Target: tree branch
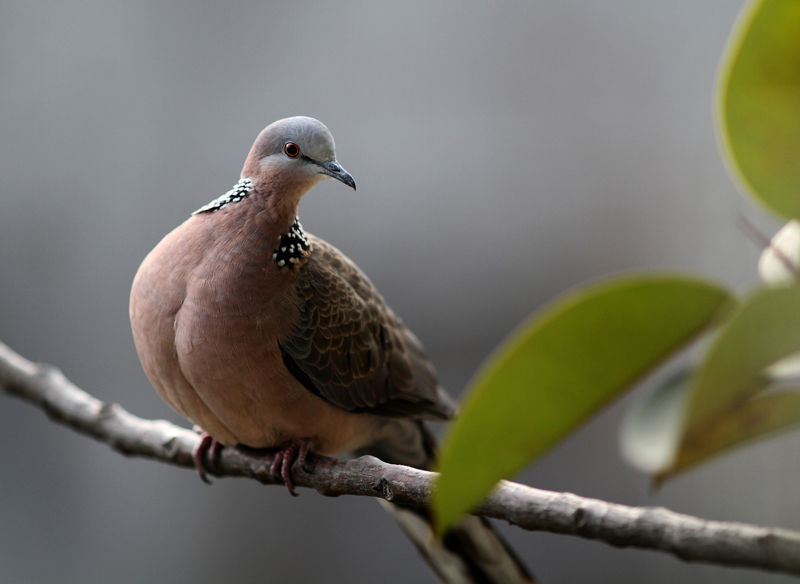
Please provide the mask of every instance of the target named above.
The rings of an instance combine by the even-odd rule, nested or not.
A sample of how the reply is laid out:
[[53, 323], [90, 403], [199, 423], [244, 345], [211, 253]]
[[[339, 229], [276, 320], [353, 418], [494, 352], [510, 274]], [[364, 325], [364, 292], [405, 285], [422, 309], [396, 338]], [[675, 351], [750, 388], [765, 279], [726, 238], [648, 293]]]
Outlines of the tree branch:
[[[575, 535], [603, 541], [614, 546], [661, 550], [685, 560], [753, 568], [800, 575], [800, 532], [731, 522], [709, 521], [655, 507], [630, 507], [564, 493], [548, 492], [503, 480], [489, 498], [475, 510], [474, 514], [504, 520], [525, 529]], [[50, 418], [105, 443], [124, 455], [146, 457], [193, 469], [192, 452], [199, 439], [196, 433], [163, 420], [145, 420], [131, 414], [116, 404], [105, 404], [75, 386], [54, 367], [30, 362], [0, 342], [0, 388], [42, 408]], [[292, 475], [297, 486], [312, 488], [327, 496], [352, 495], [379, 497], [395, 503], [416, 506], [428, 506], [435, 473], [384, 463], [373, 457], [366, 456], [353, 460], [339, 460], [308, 454], [309, 472], [295, 465]], [[277, 482], [268, 471], [273, 455], [242, 448], [224, 448], [211, 468], [212, 475], [250, 477], [269, 485]]]

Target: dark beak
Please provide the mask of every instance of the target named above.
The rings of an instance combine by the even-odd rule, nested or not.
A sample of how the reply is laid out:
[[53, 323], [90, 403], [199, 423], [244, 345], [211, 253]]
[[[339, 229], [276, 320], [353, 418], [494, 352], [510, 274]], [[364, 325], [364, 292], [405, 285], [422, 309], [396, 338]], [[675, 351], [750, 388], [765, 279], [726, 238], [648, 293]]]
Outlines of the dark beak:
[[320, 163], [321, 168], [323, 169], [323, 173], [337, 180], [338, 180], [356, 190], [356, 185], [352, 176], [336, 161], [330, 161], [328, 162]]

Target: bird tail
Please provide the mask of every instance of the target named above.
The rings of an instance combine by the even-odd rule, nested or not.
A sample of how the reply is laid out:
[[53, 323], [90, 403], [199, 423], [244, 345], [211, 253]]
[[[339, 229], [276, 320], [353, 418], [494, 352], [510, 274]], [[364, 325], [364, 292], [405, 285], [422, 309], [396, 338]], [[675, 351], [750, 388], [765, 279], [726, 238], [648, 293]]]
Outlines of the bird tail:
[[[468, 516], [446, 533], [441, 543], [435, 539], [429, 510], [395, 504], [379, 499], [381, 506], [392, 515], [436, 575], [442, 584], [535, 584], [536, 580], [507, 543], [485, 518]], [[419, 421], [403, 420], [403, 435], [401, 441], [396, 434], [390, 439], [381, 440], [358, 452], [358, 455], [370, 454], [392, 464], [403, 464], [425, 469], [429, 467], [435, 452], [436, 440], [424, 423]]]

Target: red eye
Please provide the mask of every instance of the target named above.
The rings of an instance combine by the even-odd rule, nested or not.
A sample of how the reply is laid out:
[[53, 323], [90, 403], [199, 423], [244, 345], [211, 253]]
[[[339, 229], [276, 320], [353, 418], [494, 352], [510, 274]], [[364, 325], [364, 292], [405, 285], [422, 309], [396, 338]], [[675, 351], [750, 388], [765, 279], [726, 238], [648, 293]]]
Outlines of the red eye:
[[287, 142], [284, 147], [284, 150], [287, 156], [291, 157], [295, 157], [299, 155], [300, 151], [299, 147], [295, 143], [291, 142]]

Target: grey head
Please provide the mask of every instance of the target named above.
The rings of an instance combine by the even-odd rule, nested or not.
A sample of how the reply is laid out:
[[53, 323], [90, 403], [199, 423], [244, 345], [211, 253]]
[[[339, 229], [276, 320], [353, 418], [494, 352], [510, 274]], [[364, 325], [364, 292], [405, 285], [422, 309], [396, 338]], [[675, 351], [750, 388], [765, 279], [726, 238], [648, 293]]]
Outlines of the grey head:
[[324, 178], [333, 178], [355, 189], [355, 182], [351, 175], [337, 162], [333, 137], [327, 127], [316, 119], [303, 116], [297, 116], [279, 120], [271, 124], [261, 132], [253, 145], [244, 166], [242, 177], [253, 177], [256, 181], [260, 177], [294, 183], [301, 188], [305, 187], [309, 188]]

